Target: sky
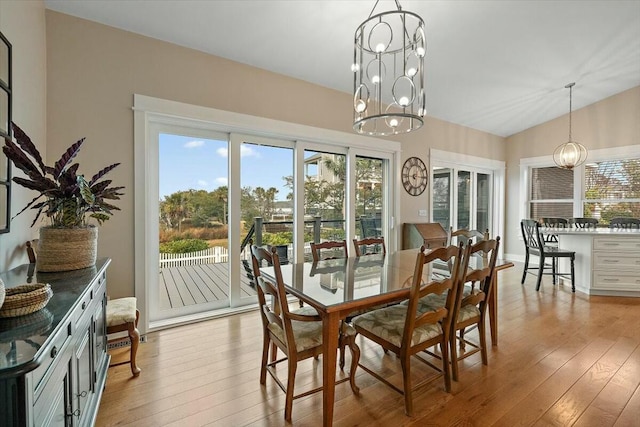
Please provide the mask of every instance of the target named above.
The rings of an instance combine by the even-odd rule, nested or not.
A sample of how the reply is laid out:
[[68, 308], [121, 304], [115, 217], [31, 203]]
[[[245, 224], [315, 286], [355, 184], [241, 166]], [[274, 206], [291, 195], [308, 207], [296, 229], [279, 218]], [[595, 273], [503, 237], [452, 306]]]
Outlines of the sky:
[[[228, 173], [228, 143], [224, 141], [213, 140], [166, 134], [161, 134], [159, 140], [159, 195], [161, 201], [166, 196], [176, 192], [190, 189], [212, 191], [221, 186], [227, 185]], [[241, 187], [249, 186], [254, 188], [260, 186], [264, 188], [274, 187], [279, 190], [275, 200], [285, 200], [289, 191], [284, 185], [283, 177], [293, 175], [293, 150], [284, 148], [263, 146], [244, 143], [241, 148]]]

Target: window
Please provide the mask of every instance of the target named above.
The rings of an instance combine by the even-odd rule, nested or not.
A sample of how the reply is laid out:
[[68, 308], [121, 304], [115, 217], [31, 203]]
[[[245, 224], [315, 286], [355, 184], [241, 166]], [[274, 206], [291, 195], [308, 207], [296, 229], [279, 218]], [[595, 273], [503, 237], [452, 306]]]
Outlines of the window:
[[629, 217], [640, 218], [640, 146], [630, 146], [590, 151], [587, 163], [572, 170], [566, 170], [555, 167], [551, 156], [524, 159], [520, 161], [521, 171], [522, 218], [560, 217], [564, 218], [583, 217], [596, 218], [599, 222], [599, 226], [607, 226], [613, 217]]
[[628, 160], [621, 160], [603, 161], [587, 164], [585, 168], [585, 189], [582, 201], [584, 216], [597, 218], [601, 224], [608, 224], [611, 219], [617, 217], [631, 217], [640, 218], [640, 159], [632, 159]]
[[[134, 100], [136, 187], [143, 190], [136, 193], [136, 223], [145, 225], [135, 229], [136, 276], [136, 295], [141, 306], [158, 305], [159, 259], [158, 242], [160, 186], [159, 171], [161, 134], [182, 135], [192, 138], [176, 146], [181, 149], [212, 147], [214, 155], [197, 157], [189, 161], [205, 161], [211, 166], [192, 178], [194, 185], [209, 185], [214, 181], [224, 188], [209, 206], [192, 204], [189, 222], [228, 230], [222, 252], [223, 258], [217, 265], [215, 284], [222, 283], [225, 288], [210, 288], [212, 294], [219, 296], [215, 306], [209, 302], [207, 289], [199, 287], [201, 292], [191, 285], [210, 285], [203, 274], [191, 275], [192, 264], [177, 267], [180, 278], [190, 278], [183, 289], [190, 292], [175, 297], [186, 306], [179, 319], [145, 311], [140, 320], [142, 332], [180, 322], [187, 322], [233, 311], [255, 303], [255, 291], [245, 286], [249, 264], [244, 257], [252, 221], [256, 240], [258, 227], [276, 248], [286, 250], [286, 257], [293, 262], [304, 259], [308, 240], [307, 223], [319, 220], [318, 239], [352, 239], [359, 235], [361, 218], [373, 218], [379, 233], [389, 238], [388, 251], [395, 250], [397, 227], [393, 226], [399, 200], [392, 182], [385, 183], [385, 177], [392, 177], [400, 152], [399, 143], [305, 126], [135, 95]], [[177, 171], [166, 183], [170, 184], [194, 171]], [[166, 168], [175, 167], [174, 156], [166, 154]], [[214, 164], [214, 157], [224, 154], [225, 161], [223, 165]], [[208, 300], [200, 304], [190, 304], [202, 297]], [[254, 226], [262, 219], [262, 227]], [[202, 256], [187, 257], [200, 260]]]
[[545, 217], [554, 217], [569, 218], [573, 217], [573, 212], [574, 174], [573, 170], [567, 170], [552, 166], [554, 167], [547, 167], [531, 168], [531, 176], [529, 188], [529, 218], [538, 219]]

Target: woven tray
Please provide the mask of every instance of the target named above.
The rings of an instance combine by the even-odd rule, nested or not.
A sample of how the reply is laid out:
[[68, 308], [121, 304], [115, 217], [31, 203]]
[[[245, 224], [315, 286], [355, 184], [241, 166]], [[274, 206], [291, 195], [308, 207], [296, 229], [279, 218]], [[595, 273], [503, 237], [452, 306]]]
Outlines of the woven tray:
[[53, 294], [52, 290], [49, 284], [36, 283], [34, 284], [25, 284], [6, 289], [5, 301], [0, 309], [0, 318], [14, 317], [26, 315], [37, 311], [46, 306]]

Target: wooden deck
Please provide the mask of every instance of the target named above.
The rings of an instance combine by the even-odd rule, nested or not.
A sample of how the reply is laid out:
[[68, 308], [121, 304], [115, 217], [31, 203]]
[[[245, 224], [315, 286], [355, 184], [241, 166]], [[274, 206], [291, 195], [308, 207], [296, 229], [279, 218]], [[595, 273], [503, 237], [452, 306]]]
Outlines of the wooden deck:
[[[176, 267], [161, 268], [159, 282], [160, 309], [164, 310], [192, 305], [229, 299], [229, 279], [227, 262], [195, 265]], [[241, 296], [247, 296], [256, 295], [245, 269], [241, 268], [240, 276], [241, 280]]]

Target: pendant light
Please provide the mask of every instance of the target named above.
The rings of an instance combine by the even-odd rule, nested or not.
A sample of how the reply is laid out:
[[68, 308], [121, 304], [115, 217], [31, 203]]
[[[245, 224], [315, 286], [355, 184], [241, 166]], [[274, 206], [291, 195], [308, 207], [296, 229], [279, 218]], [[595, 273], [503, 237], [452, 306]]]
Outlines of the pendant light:
[[572, 140], [572, 89], [575, 83], [569, 83], [564, 87], [570, 89], [569, 116], [569, 136], [568, 141], [556, 148], [553, 154], [554, 161], [558, 167], [570, 170], [584, 163], [588, 154], [587, 149], [581, 144]]
[[354, 60], [351, 68], [354, 76], [353, 106], [354, 112], [353, 130], [361, 134], [383, 136], [409, 132], [419, 129], [423, 124], [423, 118], [426, 113], [426, 98], [424, 88], [424, 59], [426, 51], [425, 28], [424, 21], [415, 13], [403, 11], [398, 0], [394, 0], [398, 9], [373, 15], [379, 0], [375, 4], [368, 18], [356, 29], [354, 44]]

